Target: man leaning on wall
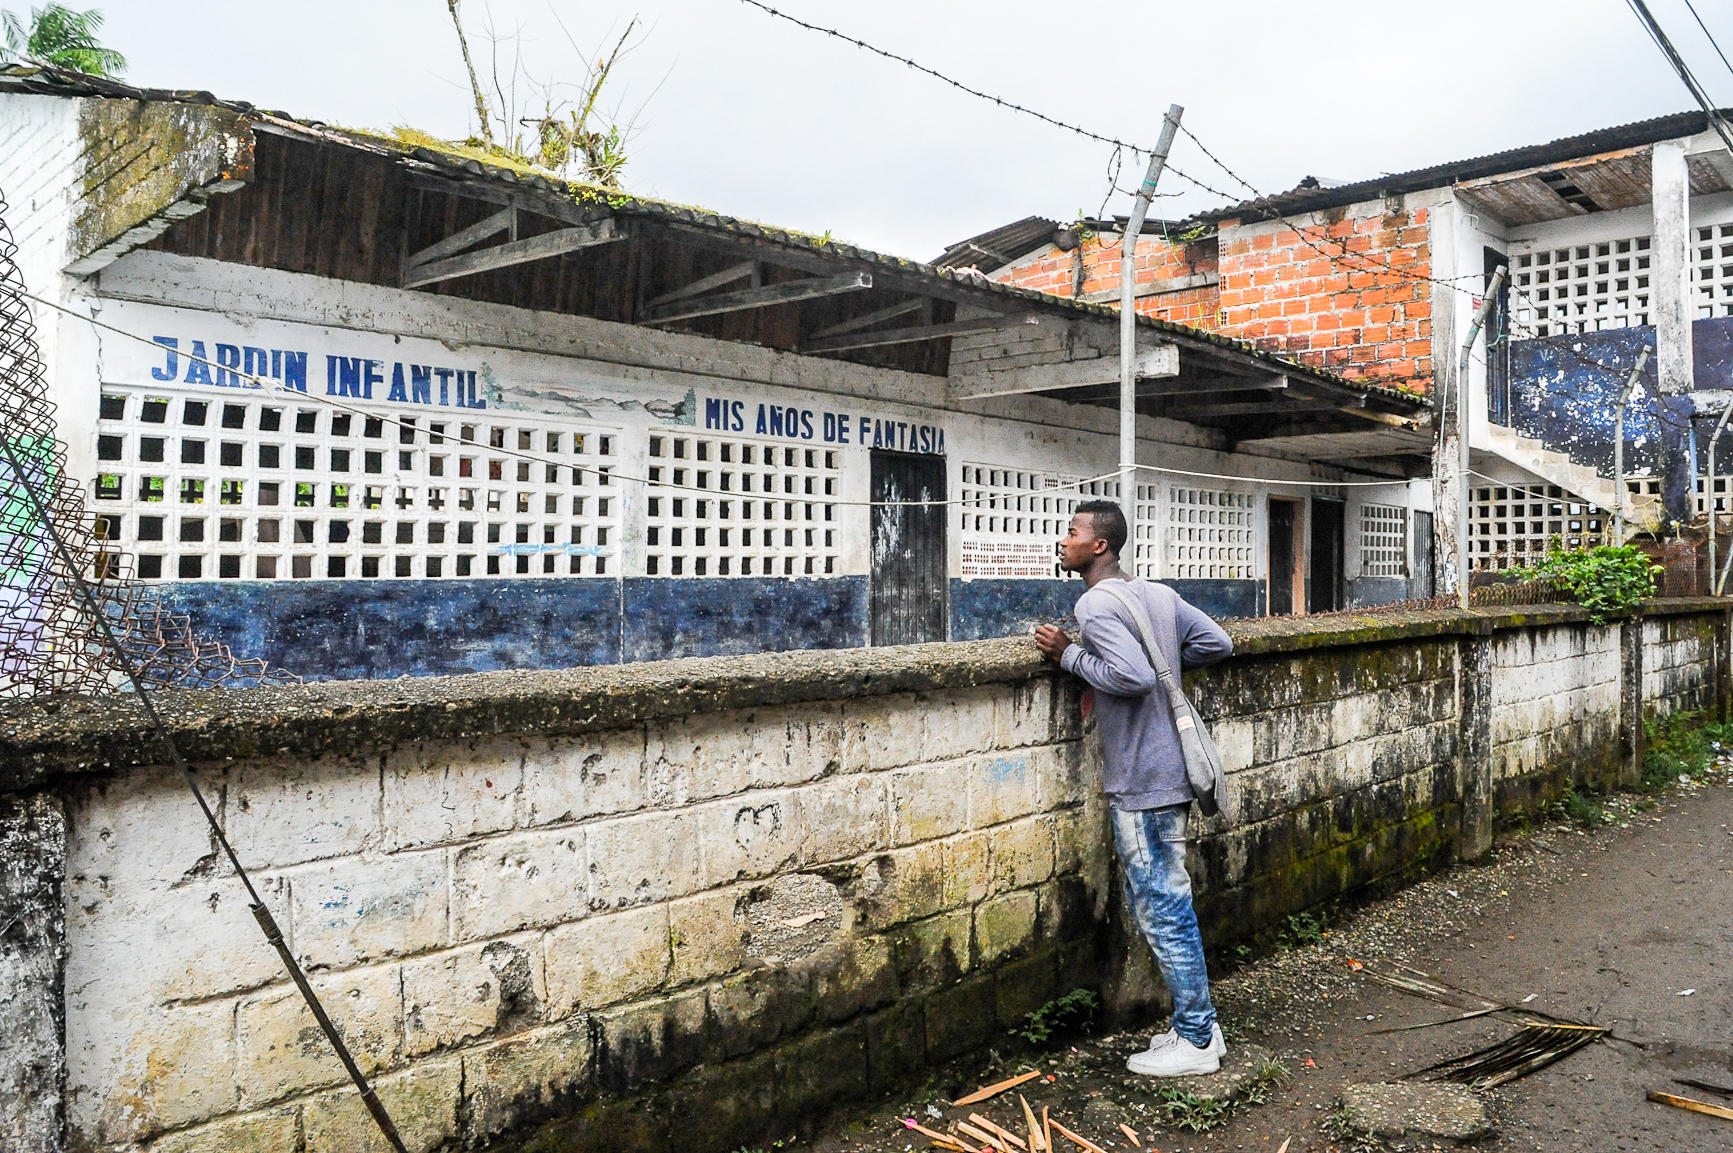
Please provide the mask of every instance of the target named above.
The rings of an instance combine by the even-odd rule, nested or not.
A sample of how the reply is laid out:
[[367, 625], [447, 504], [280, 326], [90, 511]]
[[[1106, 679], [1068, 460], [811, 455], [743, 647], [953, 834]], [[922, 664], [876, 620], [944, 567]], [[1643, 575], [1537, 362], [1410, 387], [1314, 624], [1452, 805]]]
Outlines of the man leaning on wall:
[[1128, 537], [1127, 521], [1117, 503], [1096, 500], [1080, 503], [1058, 548], [1062, 568], [1081, 575], [1087, 588], [1075, 606], [1081, 641], [1074, 644], [1061, 628], [1045, 624], [1036, 630], [1036, 643], [1043, 655], [1087, 683], [1086, 716], [1092, 711], [1101, 740], [1104, 790], [1110, 802], [1113, 834], [1131, 909], [1174, 999], [1173, 1026], [1127, 1060], [1130, 1071], [1159, 1078], [1215, 1073], [1226, 1050], [1211, 998], [1204, 954], [1185, 863], [1187, 827], [1192, 795], [1168, 697], [1157, 690], [1158, 678], [1128, 606], [1099, 586], [1103, 581], [1121, 581], [1145, 613], [1168, 666], [1182, 671], [1215, 663], [1233, 652], [1230, 637], [1212, 620], [1169, 588], [1126, 574], [1119, 559]]

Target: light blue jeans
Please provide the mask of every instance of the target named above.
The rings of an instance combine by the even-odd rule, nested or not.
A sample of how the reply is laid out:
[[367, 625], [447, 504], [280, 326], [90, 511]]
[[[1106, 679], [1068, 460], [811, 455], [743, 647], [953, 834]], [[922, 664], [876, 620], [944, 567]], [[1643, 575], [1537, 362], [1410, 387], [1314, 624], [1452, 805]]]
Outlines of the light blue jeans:
[[1172, 1026], [1180, 1036], [1200, 1047], [1208, 1045], [1216, 1015], [1212, 1004], [1201, 938], [1193, 904], [1191, 880], [1185, 866], [1187, 826], [1190, 804], [1140, 811], [1111, 810], [1113, 833], [1123, 871], [1128, 902], [1138, 926], [1154, 954], [1174, 1002]]

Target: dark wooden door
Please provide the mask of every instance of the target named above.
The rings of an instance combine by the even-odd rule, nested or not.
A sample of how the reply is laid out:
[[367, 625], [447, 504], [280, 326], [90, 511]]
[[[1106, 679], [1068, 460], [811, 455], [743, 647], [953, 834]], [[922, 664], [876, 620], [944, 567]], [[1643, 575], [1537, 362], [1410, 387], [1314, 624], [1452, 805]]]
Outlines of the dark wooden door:
[[[1508, 275], [1496, 297], [1484, 301], [1484, 357], [1486, 365], [1488, 416], [1491, 423], [1507, 427], [1513, 424], [1510, 367], [1510, 342], [1507, 338], [1510, 283]], [[1490, 247], [1483, 247], [1484, 282], [1483, 291], [1500, 265], [1508, 267], [1509, 261], [1505, 254]]]
[[1269, 556], [1268, 583], [1269, 615], [1291, 615], [1294, 611], [1295, 542], [1298, 506], [1296, 502], [1272, 498], [1268, 505], [1268, 550]]
[[1311, 502], [1311, 548], [1308, 571], [1307, 612], [1337, 611], [1343, 607], [1345, 514], [1345, 503], [1339, 500], [1314, 497]]
[[1409, 593], [1410, 598], [1429, 598], [1436, 595], [1434, 521], [1432, 512], [1413, 512], [1413, 541], [1412, 545], [1414, 564]]
[[[947, 521], [945, 504], [918, 506], [875, 504], [871, 511], [870, 643], [876, 646], [944, 641], [948, 635], [948, 606]], [[874, 502], [945, 501], [946, 472], [944, 456], [874, 451], [871, 455], [871, 498]]]

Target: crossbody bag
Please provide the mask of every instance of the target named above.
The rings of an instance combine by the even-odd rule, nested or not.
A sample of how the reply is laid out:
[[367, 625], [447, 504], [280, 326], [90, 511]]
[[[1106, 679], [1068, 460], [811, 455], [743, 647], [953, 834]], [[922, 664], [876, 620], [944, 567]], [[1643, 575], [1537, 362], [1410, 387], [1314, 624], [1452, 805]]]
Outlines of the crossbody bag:
[[1156, 642], [1148, 615], [1122, 581], [1103, 581], [1094, 586], [1117, 598], [1129, 611], [1138, 630], [1142, 645], [1156, 673], [1160, 687], [1167, 695], [1186, 770], [1186, 776], [1204, 816], [1219, 816], [1231, 823], [1235, 818], [1234, 805], [1227, 786], [1224, 767], [1219, 751]]

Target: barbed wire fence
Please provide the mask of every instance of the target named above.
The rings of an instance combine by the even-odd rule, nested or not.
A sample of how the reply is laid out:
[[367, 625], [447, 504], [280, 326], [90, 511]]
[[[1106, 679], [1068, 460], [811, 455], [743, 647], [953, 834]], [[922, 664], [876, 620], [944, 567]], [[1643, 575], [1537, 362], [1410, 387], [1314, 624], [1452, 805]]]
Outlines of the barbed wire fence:
[[[56, 438], [57, 421], [16, 255], [18, 249], [6, 220], [7, 204], [0, 190], [0, 448], [0, 667], [0, 697], [48, 694], [99, 694], [120, 689], [129, 666], [151, 688], [202, 688], [297, 682], [300, 678], [259, 658], [239, 658], [226, 646], [200, 637], [187, 616], [173, 612], [158, 589], [134, 579], [126, 556], [106, 548], [100, 518], [85, 507], [83, 486], [67, 473], [65, 449]], [[97, 615], [105, 617], [119, 648], [108, 643]]]

